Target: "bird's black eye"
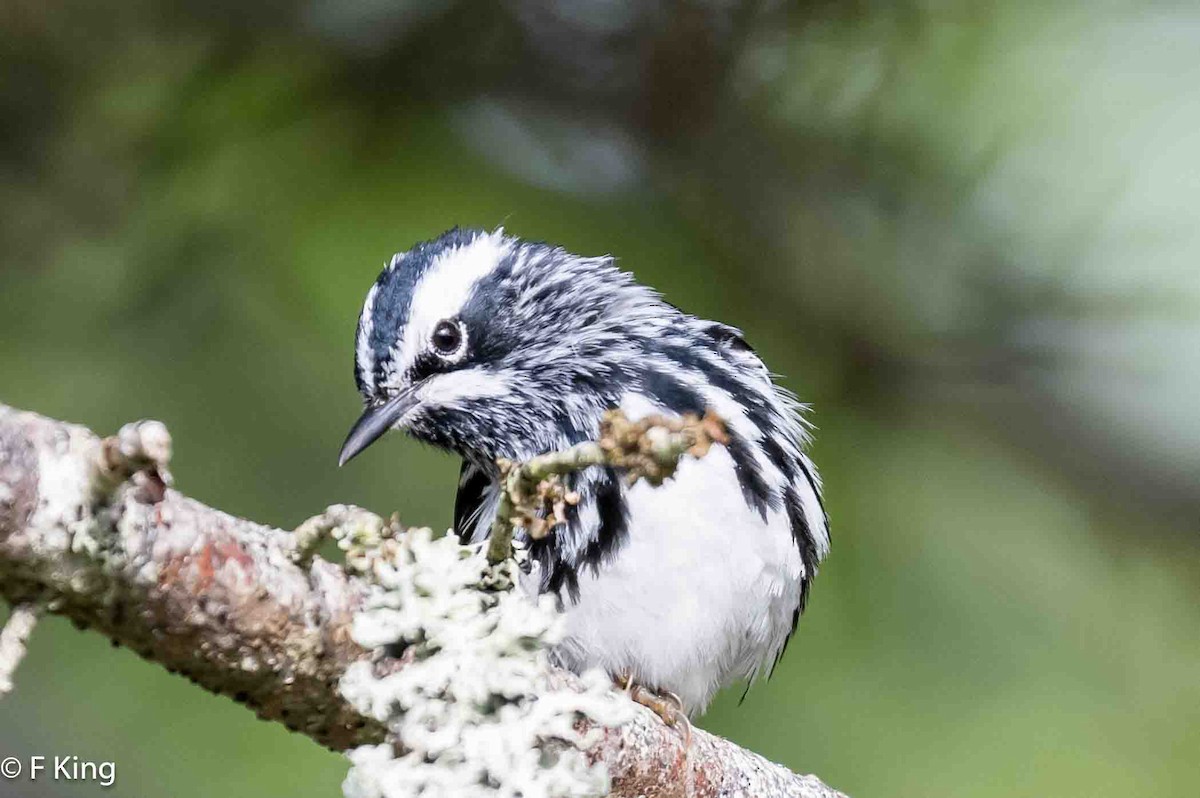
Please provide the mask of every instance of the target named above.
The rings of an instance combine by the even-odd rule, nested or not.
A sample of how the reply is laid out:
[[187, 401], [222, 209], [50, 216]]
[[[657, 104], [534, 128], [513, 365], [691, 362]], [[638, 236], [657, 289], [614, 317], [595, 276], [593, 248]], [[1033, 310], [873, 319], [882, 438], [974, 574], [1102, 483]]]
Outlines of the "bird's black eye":
[[441, 320], [436, 326], [431, 337], [431, 342], [435, 350], [441, 355], [452, 355], [459, 351], [462, 344], [462, 330], [460, 325], [450, 320]]

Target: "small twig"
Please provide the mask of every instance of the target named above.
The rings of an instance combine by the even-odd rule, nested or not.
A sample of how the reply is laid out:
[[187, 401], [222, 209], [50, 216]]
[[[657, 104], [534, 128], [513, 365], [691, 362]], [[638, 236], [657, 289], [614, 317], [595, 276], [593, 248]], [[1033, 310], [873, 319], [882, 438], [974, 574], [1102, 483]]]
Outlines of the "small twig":
[[503, 489], [490, 533], [488, 560], [495, 565], [511, 556], [513, 530], [520, 526], [534, 539], [544, 538], [556, 525], [566, 522], [565, 507], [578, 501], [578, 496], [567, 490], [561, 479], [563, 475], [595, 466], [617, 468], [625, 473], [627, 485], [643, 479], [656, 486], [673, 476], [683, 455], [703, 457], [714, 443], [727, 443], [727, 436], [723, 422], [711, 411], [701, 418], [692, 414], [676, 418], [653, 415], [632, 422], [620, 410], [610, 410], [602, 419], [599, 440], [581, 443], [562, 451], [540, 455], [522, 463], [503, 460], [498, 461]]
[[0, 634], [0, 696], [8, 694], [14, 687], [13, 679], [15, 672], [25, 655], [27, 643], [41, 614], [41, 607], [32, 603], [15, 605]]
[[346, 554], [346, 570], [352, 573], [365, 573], [368, 569], [369, 553], [378, 548], [384, 540], [392, 538], [401, 527], [397, 515], [387, 520], [365, 509], [352, 505], [339, 504], [330, 506], [322, 513], [307, 520], [294, 530], [292, 560], [303, 567], [308, 566], [320, 545], [327, 539], [333, 539]]
[[126, 424], [120, 428], [117, 434], [103, 439], [95, 469], [94, 484], [96, 495], [101, 496], [109, 494], [121, 484], [136, 474], [149, 473], [154, 477], [161, 490], [172, 484], [172, 477], [167, 467], [172, 456], [172, 439], [164, 423], [153, 420], [144, 420]]

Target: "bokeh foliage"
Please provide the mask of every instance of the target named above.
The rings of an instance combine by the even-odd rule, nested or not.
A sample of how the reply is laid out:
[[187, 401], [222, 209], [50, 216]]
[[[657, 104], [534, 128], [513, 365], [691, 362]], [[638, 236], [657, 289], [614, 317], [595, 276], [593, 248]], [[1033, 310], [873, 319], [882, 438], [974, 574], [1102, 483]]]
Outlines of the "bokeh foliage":
[[[723, 696], [701, 725], [856, 795], [1193, 795], [1200, 786], [1200, 604], [1197, 600], [1200, 344], [1200, 237], [1190, 216], [1199, 203], [1200, 16], [1187, 4], [890, 3], [395, 3], [278, 0], [246, 8], [230, 3], [11, 3], [0, 11], [0, 400], [109, 431], [133, 417], [163, 418], [175, 434], [179, 487], [216, 507], [288, 527], [333, 501], [350, 501], [440, 528], [449, 524], [457, 466], [450, 458], [396, 438], [338, 471], [335, 452], [358, 407], [351, 376], [351, 338], [362, 294], [388, 256], [451, 225], [497, 226], [589, 254], [608, 252], [683, 308], [737, 325], [814, 412], [835, 542], [797, 639], [771, 682]], [[336, 796], [344, 761], [63, 622], [40, 627], [14, 695], [0, 703], [0, 754], [66, 753], [118, 762], [117, 796]], [[19, 782], [20, 795], [96, 795], [96, 786]]]

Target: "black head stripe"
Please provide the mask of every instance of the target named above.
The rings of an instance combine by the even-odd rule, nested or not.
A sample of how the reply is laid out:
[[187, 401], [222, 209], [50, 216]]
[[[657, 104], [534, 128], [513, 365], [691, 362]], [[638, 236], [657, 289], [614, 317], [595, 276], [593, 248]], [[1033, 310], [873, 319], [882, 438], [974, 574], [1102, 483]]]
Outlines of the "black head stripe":
[[410, 319], [412, 299], [416, 288], [437, 257], [446, 251], [464, 247], [483, 235], [483, 231], [454, 228], [438, 238], [418, 244], [407, 252], [397, 255], [376, 280], [377, 292], [371, 310], [372, 331], [369, 342], [374, 358], [376, 383], [382, 377], [398, 336]]

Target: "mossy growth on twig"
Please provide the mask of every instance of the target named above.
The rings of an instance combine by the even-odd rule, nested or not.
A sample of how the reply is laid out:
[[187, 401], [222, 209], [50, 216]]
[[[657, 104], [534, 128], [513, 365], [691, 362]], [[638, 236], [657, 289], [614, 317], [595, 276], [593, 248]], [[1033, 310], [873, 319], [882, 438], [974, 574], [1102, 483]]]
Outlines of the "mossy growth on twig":
[[521, 528], [533, 539], [544, 538], [556, 525], [566, 522], [566, 506], [578, 502], [578, 497], [567, 489], [562, 479], [563, 475], [595, 466], [611, 467], [622, 471], [628, 485], [642, 479], [656, 486], [673, 476], [683, 456], [703, 457], [714, 443], [726, 443], [728, 439], [723, 422], [711, 411], [702, 417], [691, 414], [680, 417], [652, 415], [633, 422], [619, 410], [609, 410], [603, 418], [598, 440], [581, 443], [562, 451], [540, 455], [524, 462], [498, 461], [502, 486], [499, 505], [490, 530], [488, 556], [489, 562], [498, 563], [511, 556], [514, 529]]

